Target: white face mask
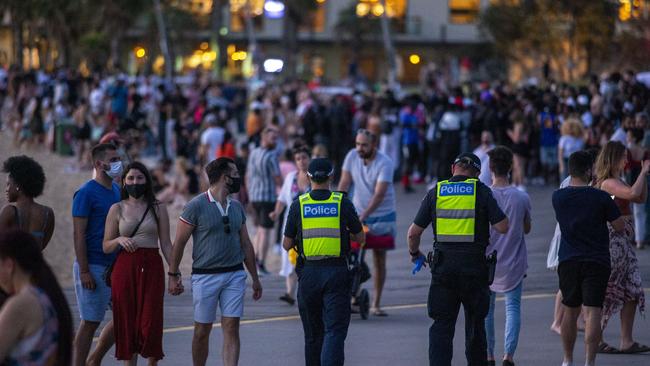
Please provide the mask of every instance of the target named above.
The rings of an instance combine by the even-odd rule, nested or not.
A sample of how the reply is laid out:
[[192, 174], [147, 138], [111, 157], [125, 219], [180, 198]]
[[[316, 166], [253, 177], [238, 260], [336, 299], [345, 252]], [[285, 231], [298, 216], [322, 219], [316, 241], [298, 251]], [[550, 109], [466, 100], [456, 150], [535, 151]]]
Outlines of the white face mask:
[[112, 162], [109, 164], [111, 169], [105, 170], [105, 172], [110, 178], [114, 179], [122, 174], [122, 164], [121, 160], [116, 162]]

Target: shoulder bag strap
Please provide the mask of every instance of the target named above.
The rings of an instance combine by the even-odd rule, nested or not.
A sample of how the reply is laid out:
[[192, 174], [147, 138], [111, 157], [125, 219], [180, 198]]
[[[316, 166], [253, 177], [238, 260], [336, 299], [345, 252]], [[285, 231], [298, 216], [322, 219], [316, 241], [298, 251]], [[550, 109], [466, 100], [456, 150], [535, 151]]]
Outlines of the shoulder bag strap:
[[146, 217], [150, 209], [150, 205], [147, 205], [147, 207], [142, 217], [134, 229], [132, 233], [129, 237], [131, 237], [132, 238], [137, 232], [142, 223]]

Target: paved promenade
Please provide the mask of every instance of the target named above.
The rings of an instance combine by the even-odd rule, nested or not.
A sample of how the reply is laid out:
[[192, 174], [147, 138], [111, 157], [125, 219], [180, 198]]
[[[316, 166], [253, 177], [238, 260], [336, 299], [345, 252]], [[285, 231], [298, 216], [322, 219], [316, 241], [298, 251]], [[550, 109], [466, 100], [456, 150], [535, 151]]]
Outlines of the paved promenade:
[[[398, 249], [388, 254], [388, 274], [383, 303], [389, 316], [384, 318], [371, 317], [365, 321], [353, 314], [346, 345], [346, 365], [427, 365], [428, 329], [432, 321], [427, 317], [425, 305], [430, 276], [426, 270], [412, 276], [406, 244], [406, 231], [417, 210], [425, 192], [422, 185], [416, 194], [404, 195], [398, 187]], [[535, 366], [560, 365], [562, 358], [560, 337], [548, 330], [553, 314], [553, 303], [557, 285], [556, 273], [546, 270], [546, 255], [555, 224], [550, 201], [552, 189], [532, 188], [530, 192], [533, 208], [533, 229], [527, 240], [529, 255], [529, 272], [525, 281], [522, 305], [522, 329], [515, 360], [518, 365]], [[247, 294], [245, 314], [241, 328], [241, 365], [303, 365], [303, 333], [296, 306], [291, 307], [277, 300], [284, 292], [284, 279], [276, 275], [263, 277], [264, 295], [259, 302], [252, 302], [250, 289]], [[165, 296], [165, 306], [164, 365], [191, 365], [192, 301], [189, 291], [179, 297]], [[650, 366], [650, 354], [640, 355], [598, 355], [598, 365]], [[466, 365], [464, 357], [464, 331], [461, 313], [456, 330], [453, 365]], [[217, 324], [212, 335], [209, 365], [220, 365], [222, 336]], [[503, 348], [504, 301], [498, 299], [496, 315], [497, 353], [499, 358]], [[638, 315], [634, 332], [637, 342], [650, 345], [650, 322]], [[650, 249], [637, 252], [646, 288], [650, 288]], [[619, 317], [614, 317], [605, 333], [605, 338], [611, 345], [618, 345], [620, 328]], [[576, 347], [576, 365], [584, 364], [583, 335], [579, 334]], [[73, 289], [68, 289], [69, 300], [77, 320]], [[111, 350], [104, 365], [118, 365]], [[423, 244], [432, 242], [430, 227], [423, 238]], [[186, 289], [189, 289], [189, 278], [184, 278]], [[371, 283], [365, 283], [365, 288], [371, 289]]]

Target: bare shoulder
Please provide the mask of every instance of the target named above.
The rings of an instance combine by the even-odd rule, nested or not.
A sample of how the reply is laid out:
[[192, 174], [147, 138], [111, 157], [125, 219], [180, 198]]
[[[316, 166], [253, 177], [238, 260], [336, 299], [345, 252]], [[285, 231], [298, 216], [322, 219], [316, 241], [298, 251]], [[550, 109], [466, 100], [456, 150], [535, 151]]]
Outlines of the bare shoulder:
[[122, 201], [115, 203], [111, 206], [109, 210], [108, 215], [114, 215], [122, 211], [122, 207], [121, 202]]
[[154, 206], [155, 209], [157, 213], [166, 212], [167, 212], [167, 204], [166, 204], [162, 202], [157, 202]]
[[628, 185], [621, 180], [620, 179], [612, 178], [608, 178], [601, 183], [601, 187], [600, 187], [602, 190], [610, 192], [611, 189], [622, 188], [628, 187]]
[[33, 318], [33, 311], [30, 310], [38, 307], [38, 300], [35, 295], [30, 291], [24, 290], [14, 295], [10, 296], [3, 306], [1, 313], [8, 316], [8, 319], [12, 319], [16, 324], [20, 321], [17, 319], [26, 319]]
[[14, 205], [10, 204], [5, 204], [0, 211], [0, 217], [14, 217], [16, 208]]

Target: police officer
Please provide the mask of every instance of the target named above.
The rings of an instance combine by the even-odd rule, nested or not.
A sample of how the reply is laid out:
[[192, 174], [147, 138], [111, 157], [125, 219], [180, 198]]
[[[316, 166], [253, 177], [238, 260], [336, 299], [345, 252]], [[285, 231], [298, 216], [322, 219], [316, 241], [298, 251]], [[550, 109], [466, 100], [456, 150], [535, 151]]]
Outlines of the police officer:
[[352, 203], [340, 193], [329, 191], [330, 180], [334, 171], [331, 163], [325, 159], [313, 159], [309, 165], [308, 170], [312, 191], [302, 195], [292, 203], [287, 220], [284, 236], [283, 246], [286, 251], [296, 246], [299, 254], [297, 269], [298, 279], [298, 298], [299, 312], [303, 325], [305, 341], [305, 362], [307, 366], [344, 365], [344, 344], [350, 320], [351, 286], [351, 276], [348, 267], [348, 258], [350, 251], [350, 238], [359, 243], [365, 243], [365, 235]]
[[508, 220], [494, 199], [491, 190], [477, 179], [480, 172], [481, 163], [478, 157], [470, 153], [463, 153], [456, 158], [452, 165], [452, 176], [449, 180], [441, 181], [426, 195], [414, 220], [408, 231], [409, 252], [413, 262], [424, 255], [419, 249], [421, 236], [427, 225], [432, 224], [434, 236], [434, 248], [429, 263], [431, 267], [432, 277], [427, 304], [428, 315], [434, 320], [429, 332], [429, 358], [431, 366], [450, 366], [453, 353], [453, 339], [458, 312], [462, 303], [465, 313], [466, 353], [468, 366], [487, 366], [487, 350], [484, 320], [489, 309], [488, 264], [485, 255], [486, 248], [489, 242], [489, 226], [492, 225], [498, 232], [505, 233], [508, 229]]

